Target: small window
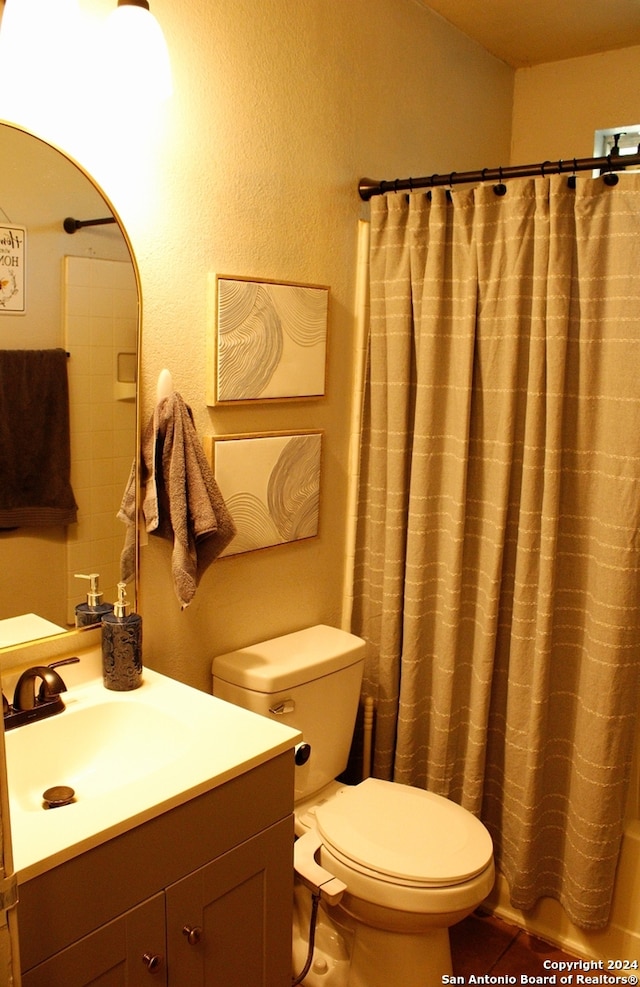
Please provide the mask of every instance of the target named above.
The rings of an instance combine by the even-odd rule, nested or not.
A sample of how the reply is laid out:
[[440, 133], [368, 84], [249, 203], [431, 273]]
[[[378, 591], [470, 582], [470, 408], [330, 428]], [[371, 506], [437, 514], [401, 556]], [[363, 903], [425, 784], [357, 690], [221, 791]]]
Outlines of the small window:
[[[612, 153], [615, 157], [616, 152], [621, 156], [631, 154], [640, 153], [640, 124], [631, 126], [609, 128], [595, 131], [594, 152], [594, 157], [604, 157]], [[636, 172], [639, 168], [628, 169]], [[598, 172], [593, 172], [595, 177]]]

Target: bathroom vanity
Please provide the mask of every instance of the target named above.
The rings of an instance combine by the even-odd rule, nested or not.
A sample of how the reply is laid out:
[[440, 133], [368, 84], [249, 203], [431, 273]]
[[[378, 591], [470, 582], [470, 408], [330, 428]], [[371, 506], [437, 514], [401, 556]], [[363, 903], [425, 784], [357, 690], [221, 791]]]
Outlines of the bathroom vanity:
[[[97, 678], [65, 692], [66, 710], [48, 721], [26, 725], [6, 734], [14, 854], [19, 886], [18, 916], [23, 987], [71, 987], [158, 984], [173, 987], [286, 987], [290, 984], [293, 827], [293, 751], [297, 732], [145, 670], [145, 684], [133, 693], [108, 693]], [[60, 779], [76, 790], [75, 802], [48, 810], [42, 807], [41, 788], [60, 759]], [[101, 743], [113, 749], [114, 765], [91, 745]], [[30, 749], [41, 748], [43, 764], [34, 765]], [[75, 749], [65, 767], [65, 751], [75, 738]], [[169, 718], [175, 712], [175, 734]], [[152, 762], [157, 747], [158, 766]]]

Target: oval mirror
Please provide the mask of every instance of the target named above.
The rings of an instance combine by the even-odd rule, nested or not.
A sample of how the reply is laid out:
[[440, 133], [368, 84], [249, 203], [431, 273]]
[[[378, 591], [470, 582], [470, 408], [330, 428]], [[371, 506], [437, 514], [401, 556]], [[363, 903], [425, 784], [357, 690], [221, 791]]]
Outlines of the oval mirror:
[[[127, 527], [117, 516], [137, 449], [137, 379], [140, 319], [139, 277], [129, 240], [109, 201], [88, 174], [56, 148], [16, 126], [0, 122], [0, 350], [65, 350], [68, 382], [72, 489], [78, 507], [76, 523], [7, 527], [0, 530], [1, 579], [0, 584], [0, 649], [75, 628], [75, 607], [86, 600], [90, 584], [76, 575], [98, 573], [105, 602], [114, 600]], [[28, 423], [18, 426], [14, 419], [10, 428], [24, 427], [24, 443], [29, 441]], [[128, 588], [128, 596], [135, 604], [135, 585]], [[0, 386], [12, 388], [6, 374]]]

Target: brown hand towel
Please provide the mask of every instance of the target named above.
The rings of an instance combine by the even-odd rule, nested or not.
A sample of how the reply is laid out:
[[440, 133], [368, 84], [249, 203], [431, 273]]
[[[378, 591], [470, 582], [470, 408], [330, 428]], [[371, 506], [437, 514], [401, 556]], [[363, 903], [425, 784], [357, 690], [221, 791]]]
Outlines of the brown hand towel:
[[47, 350], [0, 350], [0, 528], [31, 526], [69, 525], [77, 521], [77, 508], [70, 481], [70, 455], [69, 400], [66, 351], [60, 349]]
[[142, 483], [144, 490], [143, 509], [146, 531], [173, 541], [172, 570], [175, 591], [183, 610], [190, 604], [202, 575], [210, 563], [224, 550], [236, 533], [235, 526], [220, 492], [197, 435], [191, 411], [179, 393], [172, 393], [158, 404], [152, 417], [145, 429], [142, 440]]

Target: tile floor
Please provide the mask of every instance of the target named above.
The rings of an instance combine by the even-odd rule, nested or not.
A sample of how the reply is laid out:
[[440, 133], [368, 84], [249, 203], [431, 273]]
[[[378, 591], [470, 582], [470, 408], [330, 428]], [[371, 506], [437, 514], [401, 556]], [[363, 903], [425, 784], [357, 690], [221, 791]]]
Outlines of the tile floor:
[[543, 966], [544, 960], [565, 960], [574, 959], [558, 948], [534, 937], [528, 933], [495, 917], [477, 912], [450, 929], [451, 950], [454, 974], [468, 981], [469, 975], [516, 976], [519, 982], [522, 974], [533, 976], [549, 975], [550, 971]]

